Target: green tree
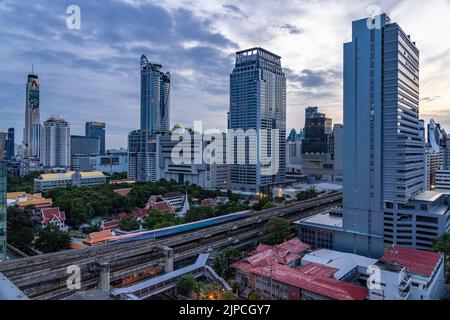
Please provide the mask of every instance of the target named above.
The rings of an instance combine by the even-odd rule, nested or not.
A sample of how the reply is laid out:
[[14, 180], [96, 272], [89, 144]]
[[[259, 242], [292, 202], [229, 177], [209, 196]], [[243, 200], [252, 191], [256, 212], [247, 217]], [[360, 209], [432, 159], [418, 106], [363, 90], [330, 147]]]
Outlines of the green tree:
[[177, 291], [183, 295], [187, 295], [191, 293], [194, 289], [196, 287], [197, 283], [195, 276], [191, 274], [185, 274], [180, 277], [177, 281]]
[[219, 274], [225, 279], [230, 279], [234, 275], [234, 271], [231, 264], [241, 258], [241, 254], [236, 248], [232, 247], [227, 247], [217, 254], [214, 260], [214, 264], [213, 264], [215, 271]]
[[10, 175], [8, 175], [7, 180], [7, 192], [20, 192], [33, 193], [34, 181], [40, 174], [39, 172], [33, 172], [23, 177], [19, 177]]
[[121, 230], [128, 231], [134, 231], [139, 229], [140, 228], [140, 224], [137, 218], [131, 217], [128, 217], [121, 219], [119, 223], [119, 227]]
[[439, 238], [434, 240], [433, 243], [433, 251], [438, 252], [440, 252], [444, 254], [446, 263], [446, 268], [447, 282], [450, 282], [450, 274], [449, 270], [450, 270], [449, 266], [450, 250], [450, 233], [445, 233]]
[[60, 231], [58, 227], [51, 225], [46, 227], [41, 231], [39, 233], [38, 238], [36, 241], [36, 247], [41, 251], [45, 253], [49, 253], [56, 252], [69, 249], [71, 240], [70, 235], [66, 232]]
[[317, 189], [316, 191], [315, 187], [312, 187], [308, 189], [309, 190], [299, 192], [297, 195], [297, 201], [303, 201], [315, 198], [318, 194]]
[[289, 221], [283, 218], [277, 217], [273, 217], [267, 222], [263, 228], [262, 242], [264, 243], [273, 245], [282, 243], [287, 240], [290, 234], [290, 225]]
[[31, 213], [31, 208], [20, 209], [20, 208], [14, 206], [8, 208], [7, 213], [7, 239], [8, 243], [17, 248], [24, 251], [33, 242], [35, 235]]
[[204, 207], [203, 206], [199, 207], [192, 207], [189, 211], [184, 218], [184, 220], [186, 223], [198, 221], [214, 217], [215, 216], [214, 209], [208, 207]]
[[176, 225], [180, 224], [183, 221], [173, 213], [162, 213], [157, 210], [150, 210], [149, 214], [146, 217], [142, 225], [143, 228], [149, 230], [157, 229]]

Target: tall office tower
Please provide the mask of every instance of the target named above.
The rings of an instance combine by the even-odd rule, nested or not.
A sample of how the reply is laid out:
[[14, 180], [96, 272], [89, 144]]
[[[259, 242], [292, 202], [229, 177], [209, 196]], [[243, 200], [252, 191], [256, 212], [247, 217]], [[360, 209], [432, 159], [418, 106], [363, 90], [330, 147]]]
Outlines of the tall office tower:
[[23, 140], [24, 146], [24, 154], [26, 157], [31, 155], [32, 141], [32, 130], [33, 124], [40, 123], [40, 104], [39, 97], [40, 89], [38, 76], [34, 74], [29, 74], [26, 86], [26, 101], [25, 120], [25, 124]]
[[70, 125], [59, 115], [53, 115], [44, 123], [42, 133], [42, 152], [40, 160], [42, 165], [47, 168], [70, 168]]
[[7, 169], [6, 162], [0, 158], [0, 261], [6, 260], [7, 238], [6, 240], [7, 234], [7, 200], [6, 196], [7, 188], [7, 175], [6, 177]]
[[423, 142], [425, 143], [426, 142], [425, 129], [425, 121], [422, 119], [420, 119], [419, 122], [419, 135], [422, 141]]
[[91, 171], [95, 170], [96, 162], [96, 156], [100, 154], [100, 138], [98, 137], [81, 136], [77, 135], [72, 135], [70, 141], [71, 139], [71, 170], [76, 171], [80, 171], [84, 172]]
[[7, 142], [8, 134], [4, 132], [0, 132], [0, 159], [5, 159], [7, 154]]
[[32, 140], [29, 156], [39, 159], [40, 159], [41, 151], [42, 145], [41, 147], [42, 131], [42, 126], [40, 123], [36, 123], [32, 125], [31, 134], [31, 142]]
[[[286, 79], [281, 66], [281, 57], [261, 48], [253, 48], [236, 53], [235, 67], [230, 76], [230, 91], [229, 130], [256, 130], [257, 136], [257, 148], [256, 165], [249, 160], [252, 156], [247, 142], [245, 146], [245, 164], [238, 164], [236, 160], [238, 152], [238, 146], [236, 142], [234, 153], [236, 162], [230, 166], [230, 182], [233, 189], [246, 191], [270, 193], [271, 188], [285, 181], [286, 161]], [[271, 164], [261, 162], [261, 156], [271, 159]], [[277, 141], [271, 140], [276, 137]], [[278, 129], [278, 139], [276, 134]]]
[[328, 140], [333, 130], [331, 118], [327, 118], [325, 114], [318, 112], [318, 107], [308, 107], [305, 111], [305, 125], [304, 132], [305, 136], [302, 142], [302, 153], [322, 154], [329, 153], [328, 146]]
[[14, 128], [9, 128], [8, 131], [6, 146], [6, 159], [7, 161], [11, 161], [14, 158], [15, 154], [14, 150], [15, 146], [15, 132]]
[[353, 22], [352, 42], [344, 44], [344, 173], [343, 228], [352, 231], [351, 240], [355, 252], [364, 252], [372, 257], [383, 253], [384, 211], [393, 211], [406, 205], [409, 199], [423, 191], [424, 182], [424, 145], [419, 134], [419, 50], [397, 23], [391, 23], [388, 15], [382, 14], [373, 20], [373, 26], [368, 24], [368, 18]]
[[141, 128], [130, 133], [128, 138], [129, 166], [129, 170], [128, 174], [129, 178], [140, 182], [153, 181], [157, 180], [157, 164], [158, 134], [170, 131], [170, 74], [161, 72], [162, 66], [158, 64], [151, 64], [146, 57], [142, 54], [141, 63]]
[[425, 178], [424, 185], [425, 190], [433, 190], [435, 189], [436, 179], [436, 173], [439, 169], [439, 153], [433, 152], [435, 151], [431, 148], [427, 147], [425, 153], [425, 163], [424, 167], [425, 175], [424, 173]]
[[141, 131], [149, 135], [170, 130], [170, 73], [166, 72], [166, 73], [161, 72], [162, 66], [158, 64], [150, 64], [148, 60], [144, 54], [141, 58]]
[[101, 122], [86, 122], [85, 125], [85, 136], [88, 137], [95, 137], [99, 138], [100, 142], [100, 154], [104, 155], [106, 153], [105, 134], [106, 124]]

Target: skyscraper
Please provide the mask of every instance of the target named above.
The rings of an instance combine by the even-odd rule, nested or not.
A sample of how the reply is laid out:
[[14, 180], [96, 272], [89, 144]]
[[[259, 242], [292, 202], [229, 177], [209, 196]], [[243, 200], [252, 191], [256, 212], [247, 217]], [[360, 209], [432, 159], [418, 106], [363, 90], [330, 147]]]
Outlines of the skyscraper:
[[34, 158], [40, 159], [41, 153], [42, 126], [40, 123], [36, 123], [32, 125], [31, 134], [31, 145], [29, 157], [30, 156]]
[[53, 115], [44, 123], [42, 133], [42, 152], [40, 160], [44, 167], [51, 168], [70, 168], [70, 125], [59, 115]]
[[366, 235], [361, 238], [355, 234], [354, 245], [372, 255], [383, 251], [383, 224], [384, 209], [407, 203], [409, 199], [423, 191], [423, 177], [424, 146], [419, 134], [419, 50], [397, 23], [391, 23], [389, 17], [384, 14], [375, 18], [373, 26], [369, 28], [367, 18], [353, 22], [352, 42], [346, 43], [344, 49], [344, 152], [346, 156], [344, 164], [344, 227]]
[[24, 146], [24, 156], [31, 156], [32, 142], [32, 128], [34, 124], [40, 123], [40, 105], [39, 96], [40, 92], [38, 75], [33, 74], [29, 74], [26, 86], [26, 101], [25, 120], [25, 124], [23, 140]]
[[165, 73], [161, 72], [162, 66], [158, 64], [153, 64], [148, 61], [147, 57], [143, 55], [141, 58], [141, 131], [150, 134], [158, 133], [170, 130], [170, 72]]
[[364, 19], [353, 22], [352, 41], [344, 45], [344, 157], [343, 164], [344, 182], [343, 207], [340, 213], [333, 212], [327, 220], [323, 214], [320, 223], [306, 219], [299, 224], [302, 226], [301, 237], [317, 241], [331, 240], [333, 249], [360, 254], [377, 258], [383, 254], [385, 246], [394, 245], [428, 250], [432, 248], [433, 240], [450, 230], [449, 194], [436, 191], [425, 191], [425, 151], [419, 118], [419, 50], [397, 23], [392, 23], [387, 15], [383, 14], [370, 20]]
[[140, 130], [136, 130], [131, 132], [128, 137], [129, 166], [128, 177], [140, 182], [153, 181], [157, 179], [156, 169], [157, 163], [157, 135], [166, 132], [170, 130], [170, 74], [161, 72], [162, 66], [158, 64], [153, 64], [149, 62], [145, 55], [141, 56], [141, 116], [140, 120], [141, 126]]
[[0, 261], [6, 260], [7, 238], [6, 240], [7, 234], [7, 204], [6, 193], [7, 189], [6, 162], [0, 158]]
[[304, 132], [305, 136], [302, 143], [302, 153], [324, 154], [329, 152], [328, 147], [328, 140], [331, 134], [333, 129], [332, 124], [332, 119], [325, 116], [325, 114], [318, 112], [318, 107], [308, 107], [305, 111], [305, 125]]
[[[258, 152], [256, 164], [251, 163], [248, 142], [245, 147], [246, 159], [245, 164], [231, 164], [230, 180], [232, 189], [270, 193], [270, 188], [285, 181], [286, 161], [286, 79], [281, 66], [281, 57], [261, 48], [250, 48], [236, 53], [235, 67], [230, 76], [230, 104], [228, 129], [237, 130], [255, 130], [257, 135], [257, 143], [258, 151], [264, 150], [262, 154]], [[272, 165], [278, 161], [277, 170], [272, 171], [261, 162], [261, 156], [272, 158]], [[237, 155], [237, 145], [233, 153]], [[278, 137], [274, 134], [278, 129]]]
[[15, 146], [15, 132], [14, 128], [9, 128], [8, 131], [8, 133], [6, 145], [6, 160], [10, 161], [14, 158], [15, 154], [14, 152]]
[[85, 125], [85, 135], [86, 137], [90, 137], [99, 138], [100, 142], [100, 154], [104, 155], [106, 153], [105, 134], [106, 124], [101, 122], [86, 122]]

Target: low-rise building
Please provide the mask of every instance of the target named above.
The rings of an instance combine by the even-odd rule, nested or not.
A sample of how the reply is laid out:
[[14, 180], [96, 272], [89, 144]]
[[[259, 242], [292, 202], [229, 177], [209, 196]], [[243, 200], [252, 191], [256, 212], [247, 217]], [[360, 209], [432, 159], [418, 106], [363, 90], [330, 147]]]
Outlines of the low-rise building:
[[109, 242], [115, 238], [115, 237], [111, 231], [111, 230], [107, 229], [99, 232], [90, 233], [87, 238], [83, 239], [83, 244], [87, 246], [95, 246], [105, 244]]
[[76, 186], [79, 187], [106, 184], [107, 180], [105, 175], [101, 172], [80, 172], [68, 171], [70, 172], [61, 173], [41, 174], [38, 178], [34, 180], [34, 188], [35, 192], [45, 192], [53, 188], [72, 186]]
[[317, 264], [329, 267], [338, 270], [333, 276], [335, 279], [348, 282], [358, 282], [361, 284], [365, 285], [367, 280], [370, 275], [370, 271], [369, 268], [378, 260], [354, 254], [341, 252], [325, 249], [320, 249], [309, 253], [304, 256], [301, 261], [301, 266], [306, 266], [310, 264]]
[[43, 197], [41, 193], [31, 194], [24, 192], [13, 192], [11, 193], [7, 193], [7, 200], [8, 206], [17, 206], [20, 208], [24, 208], [28, 206], [32, 206], [38, 209], [42, 209], [47, 208], [52, 206], [52, 199], [48, 199]]
[[64, 231], [67, 232], [68, 228], [66, 224], [65, 225], [66, 219], [65, 212], [61, 212], [59, 208], [47, 208], [45, 209], [40, 210], [40, 215], [35, 218], [35, 220], [40, 229], [42, 229], [51, 225], [57, 227], [60, 231]]
[[440, 253], [426, 251], [408, 248], [396, 247], [389, 247], [383, 257], [372, 266], [373, 273], [372, 282], [370, 286], [369, 297], [372, 300], [438, 300], [442, 298], [444, 294], [445, 273], [444, 256]]
[[309, 248], [310, 247], [297, 239], [293, 239], [283, 244], [275, 246], [261, 245], [244, 260], [233, 263], [232, 267], [236, 269], [236, 280], [244, 287], [243, 296], [255, 291], [265, 299], [292, 300], [363, 300], [367, 298], [367, 289], [357, 285], [334, 279], [333, 276], [340, 270], [328, 266], [315, 263], [309, 263], [297, 268]]

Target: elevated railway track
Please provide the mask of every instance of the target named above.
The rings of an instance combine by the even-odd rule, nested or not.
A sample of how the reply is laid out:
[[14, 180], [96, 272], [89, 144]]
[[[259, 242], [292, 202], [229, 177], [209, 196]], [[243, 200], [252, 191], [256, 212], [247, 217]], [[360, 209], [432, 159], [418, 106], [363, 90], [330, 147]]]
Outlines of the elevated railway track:
[[110, 243], [105, 245], [19, 259], [0, 263], [0, 272], [33, 299], [61, 299], [72, 293], [66, 286], [66, 280], [70, 275], [67, 271], [68, 267], [74, 265], [80, 268], [81, 276], [81, 291], [96, 287], [99, 276], [98, 261], [107, 261], [111, 267], [110, 282], [116, 282], [136, 274], [144, 273], [152, 267], [164, 265], [166, 261], [165, 252], [160, 248], [167, 247], [173, 248], [174, 253], [173, 262], [179, 263], [192, 258], [203, 252], [208, 252], [230, 246], [243, 247], [255, 244], [265, 222], [275, 216], [281, 216], [287, 218], [291, 222], [323, 211], [336, 206], [342, 201], [341, 193], [325, 194], [317, 198], [257, 212], [246, 218], [190, 232], [174, 235], [159, 239], [149, 239], [124, 243]]

